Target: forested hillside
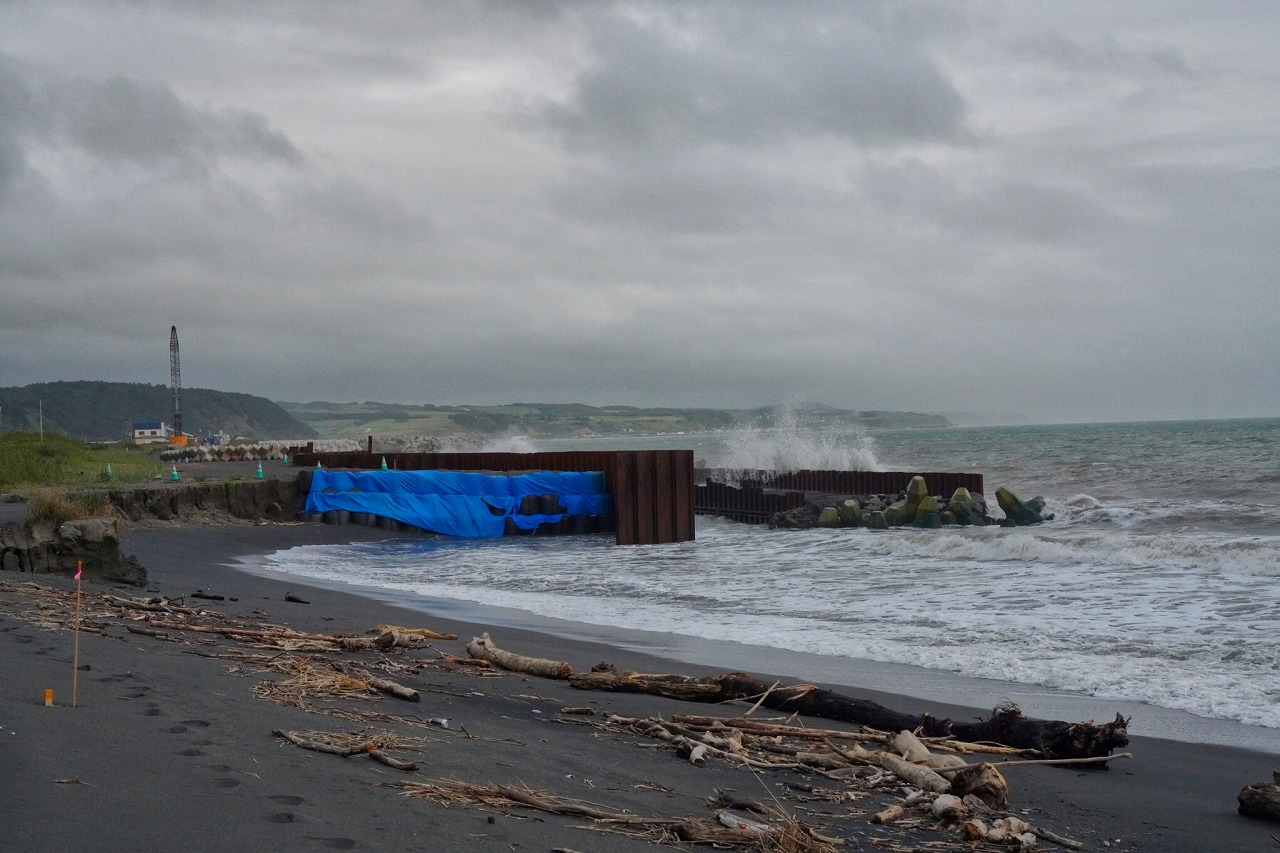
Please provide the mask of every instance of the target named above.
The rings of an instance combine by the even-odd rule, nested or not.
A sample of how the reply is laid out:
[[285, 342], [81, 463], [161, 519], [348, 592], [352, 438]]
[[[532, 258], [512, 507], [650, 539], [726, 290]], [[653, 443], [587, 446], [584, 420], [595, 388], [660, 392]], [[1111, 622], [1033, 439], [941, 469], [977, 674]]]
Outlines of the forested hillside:
[[[75, 381], [33, 384], [21, 387], [0, 388], [0, 431], [39, 429], [42, 409], [44, 429], [84, 440], [109, 441], [125, 438], [132, 422], [163, 422], [171, 424], [173, 407], [170, 389], [166, 386], [129, 383]], [[247, 394], [191, 388], [182, 390], [181, 399], [184, 431], [195, 436], [217, 431], [256, 438], [307, 438], [316, 436], [313, 430], [268, 399]]]

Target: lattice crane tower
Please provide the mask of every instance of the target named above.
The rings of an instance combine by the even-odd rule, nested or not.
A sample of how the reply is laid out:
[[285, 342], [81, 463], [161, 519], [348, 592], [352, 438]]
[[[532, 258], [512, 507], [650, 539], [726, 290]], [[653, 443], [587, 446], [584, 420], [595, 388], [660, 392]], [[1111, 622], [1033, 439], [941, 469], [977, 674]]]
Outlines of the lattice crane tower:
[[175, 325], [171, 327], [170, 350], [171, 376], [171, 388], [173, 407], [173, 413], [172, 417], [174, 436], [179, 437], [183, 435], [183, 430], [181, 408], [181, 387], [178, 333]]

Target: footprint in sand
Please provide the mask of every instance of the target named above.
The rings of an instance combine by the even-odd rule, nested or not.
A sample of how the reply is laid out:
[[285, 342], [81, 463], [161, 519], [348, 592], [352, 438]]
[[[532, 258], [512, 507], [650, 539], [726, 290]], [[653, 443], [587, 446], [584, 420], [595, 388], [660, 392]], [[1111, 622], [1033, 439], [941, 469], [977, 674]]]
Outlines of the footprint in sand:
[[236, 787], [241, 785], [242, 781], [232, 778], [219, 778], [214, 781], [215, 787], [224, 789]]
[[328, 848], [338, 850], [350, 850], [355, 848], [357, 843], [354, 839], [342, 837], [328, 838], [324, 838], [312, 837], [312, 840], [318, 841], [319, 843]]
[[270, 822], [283, 824], [296, 822], [297, 818], [293, 813], [288, 812], [272, 813], [267, 818]]
[[180, 755], [187, 757], [197, 757], [205, 754], [202, 750], [190, 748], [177, 753]]
[[142, 712], [142, 715], [147, 716], [160, 716], [164, 713], [158, 708], [153, 707], [147, 709]]
[[120, 673], [120, 674], [104, 676], [98, 679], [99, 682], [104, 683], [109, 683], [127, 680], [133, 680], [139, 678], [134, 673], [130, 672]]
[[201, 728], [210, 726], [210, 722], [198, 719], [194, 719], [190, 720], [185, 720], [181, 721], [184, 725]]
[[188, 730], [185, 726], [180, 725], [174, 726], [167, 729], [167, 733], [178, 734], [187, 732]]
[[306, 802], [304, 798], [292, 795], [272, 795], [269, 799], [280, 804], [296, 806]]

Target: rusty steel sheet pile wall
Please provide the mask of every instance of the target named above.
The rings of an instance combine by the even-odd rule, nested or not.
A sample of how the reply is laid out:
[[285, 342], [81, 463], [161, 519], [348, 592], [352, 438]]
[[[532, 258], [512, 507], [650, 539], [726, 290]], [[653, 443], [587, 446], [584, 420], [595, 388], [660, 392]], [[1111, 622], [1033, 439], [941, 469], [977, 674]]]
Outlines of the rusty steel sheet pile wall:
[[775, 513], [788, 511], [804, 505], [804, 492], [765, 491], [759, 488], [738, 488], [709, 480], [705, 485], [698, 485], [695, 490], [695, 510], [697, 514], [716, 515], [745, 523], [766, 524]]
[[379, 469], [384, 459], [390, 470], [439, 470], [520, 473], [534, 471], [604, 471], [607, 489], [613, 498], [615, 542], [620, 545], [669, 543], [694, 540], [693, 450], [599, 451], [568, 451], [529, 453], [370, 453], [366, 451], [323, 453], [300, 447], [292, 450], [289, 458], [300, 467], [313, 467], [318, 463], [329, 469]]
[[697, 469], [695, 473], [695, 513], [720, 516], [741, 522], [765, 524], [775, 512], [786, 511], [804, 505], [806, 492], [836, 495], [890, 495], [903, 491], [914, 476], [923, 477], [931, 493], [948, 498], [959, 486], [977, 493], [983, 493], [983, 476], [979, 473], [830, 471], [804, 470], [792, 472], [777, 472], [765, 470]]

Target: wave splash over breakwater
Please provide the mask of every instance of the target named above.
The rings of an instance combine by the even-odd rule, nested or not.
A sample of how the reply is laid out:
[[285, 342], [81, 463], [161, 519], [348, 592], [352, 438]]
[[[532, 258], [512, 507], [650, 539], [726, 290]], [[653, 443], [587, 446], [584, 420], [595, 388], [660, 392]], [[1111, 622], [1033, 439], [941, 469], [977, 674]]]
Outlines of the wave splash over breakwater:
[[723, 446], [709, 464], [713, 467], [735, 470], [769, 470], [783, 472], [801, 470], [879, 471], [885, 469], [876, 456], [874, 439], [867, 431], [858, 429], [807, 430], [800, 427], [793, 411], [784, 411], [779, 418], [778, 426], [770, 429], [746, 429], [732, 431], [723, 435]]
[[[1280, 421], [1035, 428], [1036, 446], [1006, 442], [1010, 434], [1028, 429], [918, 430], [870, 434], [872, 457], [890, 469], [977, 470], [987, 474], [988, 492], [1004, 484], [1023, 494], [1043, 493], [1057, 519], [1031, 528], [779, 531], [699, 517], [696, 541], [663, 546], [615, 547], [608, 537], [521, 538], [484, 542], [419, 539], [293, 549], [272, 556], [267, 567], [329, 583], [351, 583], [402, 595], [479, 602], [579, 622], [674, 633], [824, 655], [900, 663], [1113, 699], [1133, 700], [1224, 720], [1280, 729], [1280, 673], [1273, 640], [1280, 632], [1280, 486], [1257, 483], [1280, 440]], [[978, 457], [995, 445], [1006, 447], [994, 478], [983, 464], [945, 464], [939, 438]], [[675, 436], [714, 465], [731, 462], [731, 436]], [[1208, 445], [1218, 464], [1189, 489], [1202, 449]], [[1107, 465], [1089, 465], [1081, 447], [1106, 448]], [[1150, 448], [1177, 452], [1179, 429], [1185, 436], [1185, 456], [1155, 457]], [[1066, 483], [1058, 492], [1048, 488], [1058, 473]], [[1238, 486], [1228, 497], [1228, 473]]]

